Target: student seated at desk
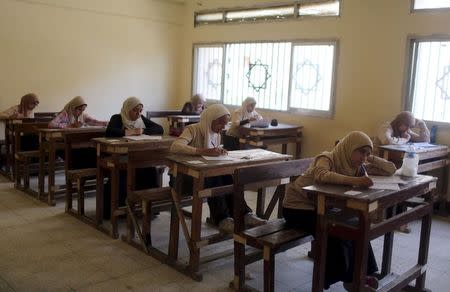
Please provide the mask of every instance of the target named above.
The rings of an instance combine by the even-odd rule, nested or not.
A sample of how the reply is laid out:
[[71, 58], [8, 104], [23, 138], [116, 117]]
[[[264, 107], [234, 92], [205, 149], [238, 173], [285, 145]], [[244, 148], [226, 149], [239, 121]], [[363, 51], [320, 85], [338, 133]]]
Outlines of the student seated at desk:
[[[214, 104], [206, 109], [201, 115], [199, 123], [187, 126], [179, 137], [173, 143], [170, 150], [172, 152], [181, 154], [215, 156], [226, 155], [226, 150], [220, 148], [220, 133], [228, 123], [230, 119], [230, 114], [226, 107], [220, 104]], [[221, 231], [228, 233], [233, 233], [234, 229], [233, 212], [233, 201], [232, 194], [228, 194], [223, 196], [208, 198], [208, 204], [210, 211], [210, 218], [212, 223], [218, 226]], [[232, 184], [232, 175], [219, 176], [206, 178], [204, 184], [205, 188], [209, 188]], [[178, 175], [176, 179], [181, 179], [182, 184], [181, 189], [182, 195], [192, 195], [192, 177], [185, 175]], [[245, 221], [248, 226], [264, 225], [265, 221], [253, 215], [250, 208], [246, 206], [246, 211]], [[170, 185], [174, 186], [173, 177]]]
[[106, 137], [118, 137], [139, 135], [143, 134], [150, 135], [159, 135], [163, 134], [163, 128], [158, 124], [148, 119], [141, 114], [143, 109], [143, 104], [138, 98], [134, 97], [128, 97], [124, 102], [120, 114], [116, 114], [112, 116], [108, 125], [106, 129]]
[[49, 128], [59, 129], [68, 128], [79, 128], [83, 126], [106, 126], [108, 122], [104, 121], [100, 121], [93, 118], [84, 112], [87, 106], [87, 104], [81, 96], [76, 96], [64, 106], [63, 110], [49, 123]]
[[427, 127], [424, 121], [419, 119], [416, 119], [412, 113], [408, 111], [404, 111], [399, 113], [393, 121], [384, 123], [378, 130], [376, 139], [374, 141], [376, 145], [399, 144], [405, 144], [409, 142], [430, 142], [430, 132]]
[[242, 103], [241, 107], [233, 112], [231, 119], [231, 125], [224, 137], [224, 148], [228, 150], [240, 150], [239, 137], [239, 127], [246, 125], [253, 121], [262, 120], [262, 116], [255, 110], [256, 104], [256, 100], [252, 97], [247, 97]]
[[13, 106], [6, 110], [0, 113], [0, 117], [3, 118], [34, 118], [34, 110], [39, 104], [39, 100], [37, 95], [33, 93], [29, 93], [21, 97], [21, 99], [20, 104]]
[[[0, 118], [7, 118], [11, 119], [18, 118], [34, 118], [34, 110], [39, 104], [39, 100], [37, 95], [33, 93], [25, 94], [21, 99], [20, 104], [11, 107], [3, 112], [0, 113]], [[39, 138], [37, 134], [31, 134], [27, 135], [20, 136], [21, 151], [30, 151], [39, 149]]]
[[[366, 174], [366, 169], [369, 174], [386, 175], [393, 175], [396, 169], [394, 164], [371, 154], [373, 146], [369, 137], [364, 132], [354, 131], [345, 136], [334, 148], [331, 152], [324, 152], [315, 157], [314, 161], [305, 173], [288, 185], [283, 203], [283, 215], [287, 224], [295, 228], [299, 228], [314, 235], [316, 231], [316, 201], [307, 194], [302, 188], [313, 184], [336, 184], [361, 187], [369, 187], [374, 183]], [[329, 237], [327, 247], [325, 281], [324, 285], [326, 289], [336, 282], [343, 281], [346, 289], [351, 285], [353, 275], [354, 257], [354, 245], [352, 241]], [[367, 275], [374, 274], [378, 269], [372, 249], [369, 244]], [[373, 288], [377, 286], [376, 278], [368, 276], [365, 283]]]
[[183, 113], [181, 114], [194, 115], [200, 115], [206, 107], [205, 106], [206, 101], [205, 100], [202, 95], [198, 94], [197, 94], [192, 97], [190, 102], [186, 102], [183, 107], [181, 112]]
[[[142, 115], [143, 104], [137, 97], [129, 97], [124, 102], [120, 114], [116, 114], [112, 116], [106, 130], [105, 137], [119, 137], [145, 134], [150, 135], [162, 135], [164, 131], [162, 126], [149, 120]], [[135, 189], [138, 190], [158, 187], [158, 174], [156, 168], [152, 167], [147, 168], [136, 168]], [[124, 206], [127, 193], [127, 176], [126, 171], [120, 171], [119, 194], [119, 206]], [[104, 218], [109, 219], [111, 210], [110, 209], [110, 202], [111, 182], [109, 178], [104, 190]]]

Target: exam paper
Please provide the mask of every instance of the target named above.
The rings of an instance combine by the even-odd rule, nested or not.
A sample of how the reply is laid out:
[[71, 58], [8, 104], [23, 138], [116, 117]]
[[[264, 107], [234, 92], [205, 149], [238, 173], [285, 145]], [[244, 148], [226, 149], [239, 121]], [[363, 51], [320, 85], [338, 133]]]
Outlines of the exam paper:
[[125, 139], [136, 141], [147, 140], [161, 140], [162, 138], [162, 136], [153, 136], [142, 134], [144, 135], [134, 136], [124, 136]]

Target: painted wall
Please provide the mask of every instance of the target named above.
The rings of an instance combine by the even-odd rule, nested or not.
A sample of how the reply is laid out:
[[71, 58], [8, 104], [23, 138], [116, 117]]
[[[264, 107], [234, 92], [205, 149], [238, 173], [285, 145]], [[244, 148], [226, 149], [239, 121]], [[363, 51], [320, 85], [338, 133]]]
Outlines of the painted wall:
[[20, 97], [27, 92], [36, 92], [39, 96], [41, 101], [38, 111], [59, 111], [70, 98], [77, 95], [83, 95], [88, 103], [87, 112], [102, 119], [109, 119], [111, 114], [119, 112], [124, 99], [129, 96], [136, 96], [142, 99], [146, 108], [166, 109], [172, 106], [171, 101], [175, 100], [177, 76], [176, 66], [179, 62], [178, 41], [183, 25], [179, 18], [183, 16], [184, 6], [176, 1], [138, 0], [0, 0], [0, 109], [6, 108], [17, 103]]
[[[450, 12], [416, 13], [410, 14], [410, 0], [342, 0], [342, 15], [338, 18], [307, 19], [303, 20], [249, 24], [210, 25], [193, 28], [193, 11], [224, 7], [224, 1], [214, 0], [201, 1], [188, 1], [185, 16], [186, 29], [184, 35], [184, 51], [182, 55], [182, 67], [179, 97], [188, 98], [191, 92], [191, 79], [192, 45], [199, 42], [265, 40], [320, 39], [330, 38], [339, 40], [340, 48], [338, 59], [335, 114], [333, 119], [329, 119], [282, 113], [261, 111], [263, 115], [285, 122], [304, 125], [303, 157], [312, 156], [333, 146], [335, 141], [351, 130], [362, 130], [373, 136], [377, 128], [382, 122], [392, 119], [403, 107], [403, 83], [405, 79], [405, 56], [407, 49], [407, 39], [409, 35], [450, 34]], [[437, 141], [443, 144], [450, 144], [450, 127], [439, 126]], [[246, 6], [266, 1], [226, 1], [226, 7]], [[178, 104], [182, 105], [183, 99], [178, 99]]]

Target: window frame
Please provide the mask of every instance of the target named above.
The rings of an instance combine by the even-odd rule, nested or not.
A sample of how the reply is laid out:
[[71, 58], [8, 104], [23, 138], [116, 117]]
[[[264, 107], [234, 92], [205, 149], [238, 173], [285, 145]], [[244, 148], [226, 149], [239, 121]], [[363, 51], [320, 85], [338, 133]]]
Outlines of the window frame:
[[423, 12], [427, 13], [432, 12], [439, 12], [437, 13], [444, 12], [450, 12], [450, 7], [438, 8], [432, 8], [416, 9], [414, 8], [416, 0], [410, 0], [410, 12], [411, 14], [415, 13], [419, 13]]
[[[263, 3], [246, 6], [221, 8], [209, 9], [197, 11], [194, 12], [194, 27], [223, 24], [240, 24], [244, 23], [248, 24], [253, 23], [286, 21], [291, 20], [300, 20], [312, 18], [340, 18], [342, 11], [342, 4], [343, 0], [335, 0], [339, 2], [339, 10], [337, 15], [299, 15], [299, 9], [301, 5], [314, 4], [325, 4], [334, 0], [301, 0], [299, 1], [295, 1], [271, 3]], [[294, 7], [294, 14], [281, 18], [270, 16], [266, 20], [263, 16], [254, 20], [244, 21], [228, 21], [226, 16], [228, 12], [237, 12], [249, 10], [267, 9], [276, 8], [281, 8], [285, 7]], [[197, 16], [203, 14], [214, 14], [217, 13], [222, 13], [222, 19], [219, 21], [213, 21], [209, 23], [202, 23], [197, 21]]]
[[[413, 60], [417, 60], [417, 56], [418, 52], [415, 49], [416, 45], [421, 42], [444, 41], [450, 41], [450, 34], [435, 34], [431, 35], [409, 35], [407, 38], [407, 45], [405, 57], [405, 75], [403, 87], [403, 97], [402, 102], [403, 104], [402, 109], [412, 112], [413, 96], [413, 88], [415, 87], [414, 78], [416, 70], [416, 61], [413, 65]], [[437, 125], [444, 128], [450, 128], [450, 122], [445, 122], [429, 120], [424, 120], [424, 121], [433, 125]]]
[[[276, 40], [252, 40], [240, 41], [218, 42], [199, 42], [193, 43], [192, 48], [191, 94], [193, 95], [198, 92], [194, 92], [196, 81], [194, 80], [196, 69], [195, 57], [196, 57], [196, 48], [213, 47], [223, 47], [223, 57], [222, 64], [226, 64], [226, 59], [227, 55], [226, 48], [227, 44], [256, 43], [291, 42], [291, 59], [289, 71], [289, 84], [287, 102], [288, 106], [287, 110], [280, 110], [264, 108], [261, 108], [262, 111], [275, 112], [323, 118], [334, 119], [336, 100], [337, 76], [339, 60], [339, 39], [329, 38], [327, 39], [294, 39], [288, 40], [284, 39]], [[300, 108], [290, 108], [292, 75], [294, 46], [297, 45], [334, 45], [334, 54], [330, 94], [330, 106], [328, 111]], [[221, 95], [220, 100], [207, 99], [207, 103], [223, 103], [224, 97], [225, 65], [222, 68], [222, 76]], [[237, 105], [225, 104], [226, 106], [235, 107], [240, 107]]]

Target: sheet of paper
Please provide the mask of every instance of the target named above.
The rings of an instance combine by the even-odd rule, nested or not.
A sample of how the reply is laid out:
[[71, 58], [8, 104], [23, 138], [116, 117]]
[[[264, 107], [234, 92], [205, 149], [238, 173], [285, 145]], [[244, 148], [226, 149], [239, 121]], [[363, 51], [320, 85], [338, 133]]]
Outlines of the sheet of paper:
[[223, 155], [219, 156], [203, 156], [201, 157], [208, 161], [231, 161], [238, 160], [232, 156], [226, 155]]
[[204, 162], [199, 160], [192, 160], [190, 161], [186, 161], [186, 163], [197, 165], [195, 164], [204, 164]]
[[344, 194], [348, 195], [352, 195], [352, 196], [361, 194], [363, 192], [350, 190], [348, 192], [347, 190]]
[[162, 138], [162, 136], [153, 136], [142, 134], [144, 135], [134, 136], [124, 136], [124, 138], [130, 140], [134, 141], [149, 140], [161, 140]]
[[386, 183], [387, 184], [399, 184], [399, 183], [403, 184], [408, 183], [399, 176], [395, 175], [391, 176], [376, 176], [370, 175], [369, 177], [371, 178], [374, 183], [378, 183], [382, 184]]
[[369, 188], [372, 189], [389, 190], [400, 190], [400, 188], [398, 184], [394, 183], [374, 183], [374, 185]]

